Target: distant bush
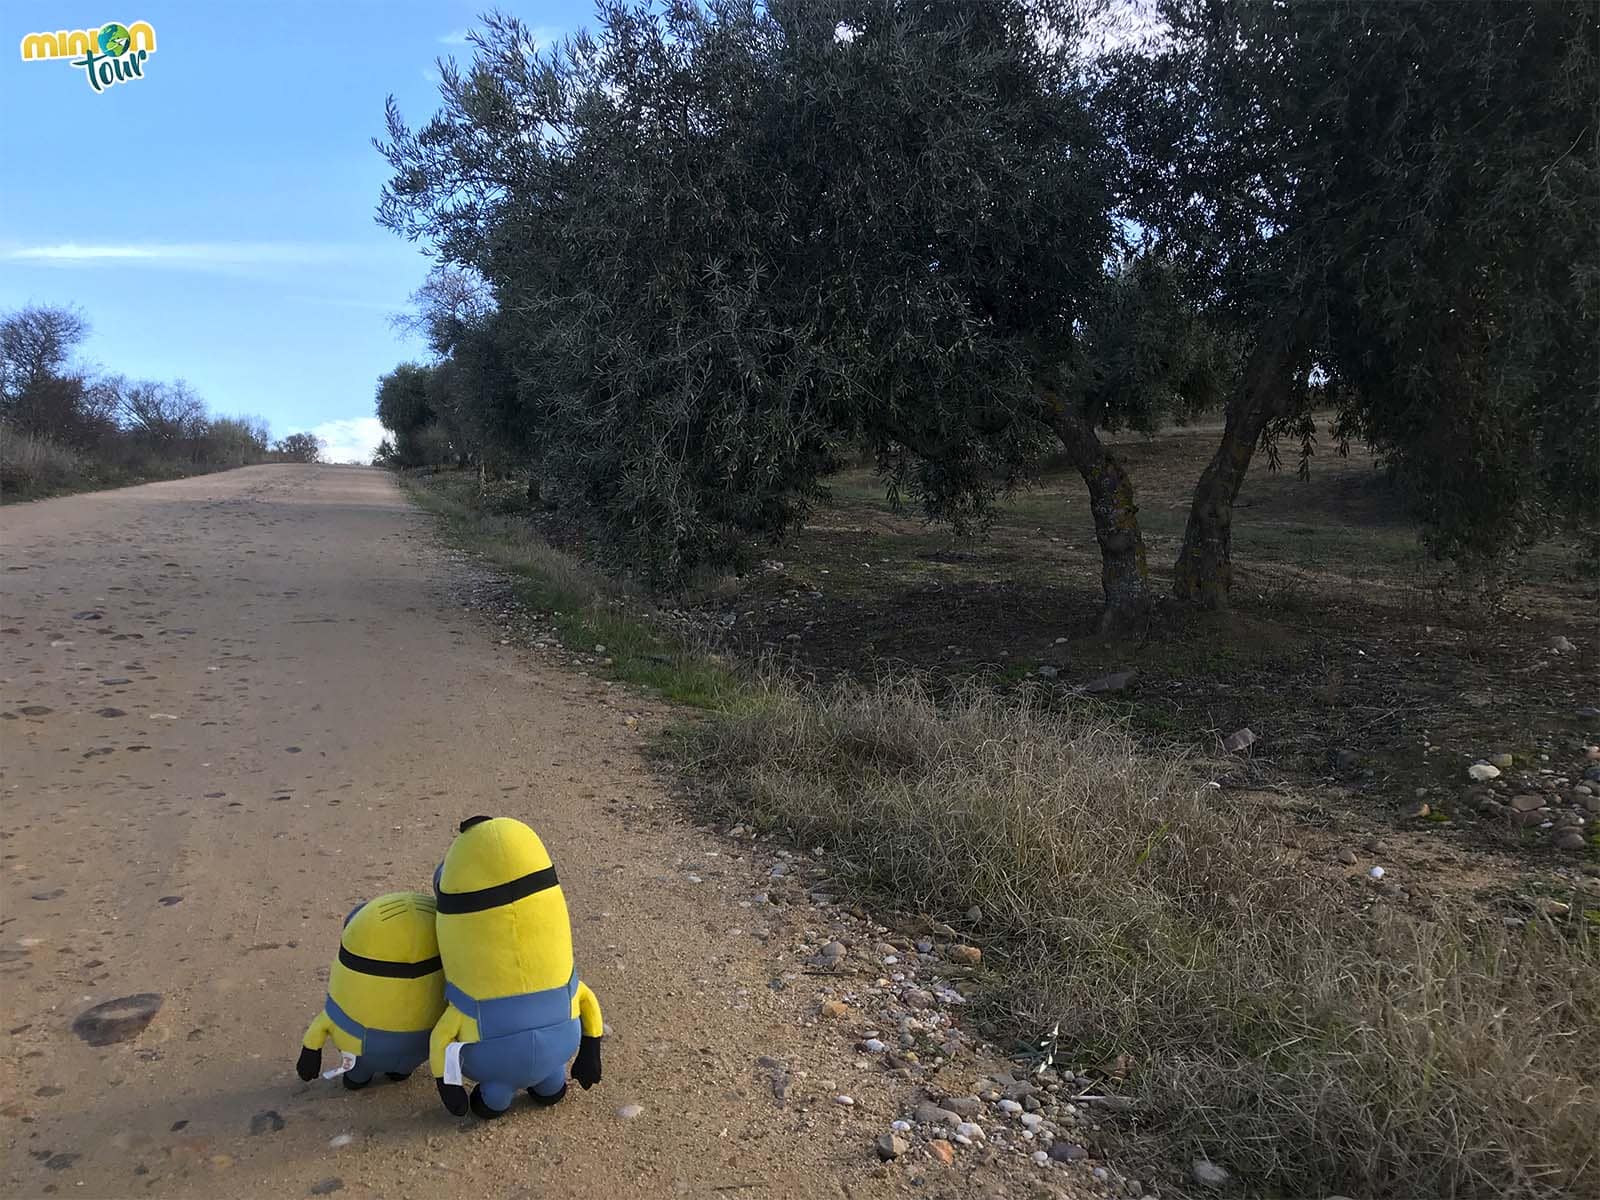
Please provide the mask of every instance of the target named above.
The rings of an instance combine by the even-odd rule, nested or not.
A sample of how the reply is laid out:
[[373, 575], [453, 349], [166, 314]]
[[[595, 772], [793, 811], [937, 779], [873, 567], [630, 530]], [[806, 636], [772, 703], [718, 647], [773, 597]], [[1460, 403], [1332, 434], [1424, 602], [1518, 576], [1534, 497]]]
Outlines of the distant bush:
[[[131, 381], [120, 376], [100, 376], [72, 363], [72, 354], [89, 332], [85, 320], [72, 309], [32, 306], [0, 315], [0, 420], [5, 430], [0, 492], [12, 499], [181, 476], [263, 462], [269, 454], [270, 427], [258, 416], [211, 416], [199, 395], [184, 382]], [[309, 439], [315, 448], [313, 435], [299, 434], [284, 440]]]
[[85, 471], [81, 456], [52, 439], [20, 430], [5, 422], [0, 422], [0, 495], [25, 494], [60, 490], [67, 487]]

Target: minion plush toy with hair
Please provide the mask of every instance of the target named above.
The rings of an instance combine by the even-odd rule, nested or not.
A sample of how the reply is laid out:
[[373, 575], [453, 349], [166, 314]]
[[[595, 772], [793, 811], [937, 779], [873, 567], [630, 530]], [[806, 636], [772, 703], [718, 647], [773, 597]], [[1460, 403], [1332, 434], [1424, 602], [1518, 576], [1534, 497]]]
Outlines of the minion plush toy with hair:
[[[552, 1105], [565, 1097], [568, 1061], [573, 1078], [586, 1089], [601, 1081], [602, 1016], [595, 994], [577, 978], [568, 910], [549, 855], [538, 834], [517, 819], [476, 816], [464, 821], [435, 876], [438, 945], [444, 967], [446, 1008], [432, 1032], [430, 1063], [444, 1107], [459, 1117], [470, 1109], [482, 1119], [499, 1117], [523, 1088], [537, 1105]], [[478, 1081], [469, 1098], [462, 1083], [463, 1075]]]
[[311, 1081], [320, 1072], [322, 1047], [330, 1039], [342, 1054], [345, 1067], [340, 1071], [345, 1087], [353, 1090], [366, 1086], [380, 1070], [396, 1081], [405, 1078], [428, 1057], [430, 1030], [444, 1010], [443, 973], [436, 937], [434, 900], [414, 891], [385, 894], [357, 907], [346, 917], [337, 957], [330, 970], [328, 992], [323, 1008], [307, 1029], [296, 1070], [302, 1080]]

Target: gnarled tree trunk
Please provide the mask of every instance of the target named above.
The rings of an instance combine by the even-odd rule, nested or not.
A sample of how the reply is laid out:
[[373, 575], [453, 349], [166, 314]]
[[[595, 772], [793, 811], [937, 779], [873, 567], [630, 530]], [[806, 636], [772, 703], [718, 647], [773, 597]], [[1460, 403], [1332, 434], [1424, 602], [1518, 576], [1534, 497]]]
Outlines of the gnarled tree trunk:
[[1271, 420], [1287, 413], [1295, 358], [1289, 339], [1276, 332], [1260, 341], [1247, 364], [1239, 389], [1228, 405], [1225, 428], [1216, 452], [1197, 483], [1183, 542], [1174, 570], [1174, 595], [1209, 608], [1226, 608], [1231, 581], [1231, 523], [1233, 506], [1263, 431]]
[[1138, 521], [1131, 477], [1121, 462], [1098, 438], [1091, 423], [1058, 402], [1054, 403], [1050, 422], [1089, 490], [1094, 526], [1102, 557], [1102, 582], [1106, 605], [1099, 626], [1103, 633], [1125, 631], [1144, 621], [1151, 604], [1145, 549]]

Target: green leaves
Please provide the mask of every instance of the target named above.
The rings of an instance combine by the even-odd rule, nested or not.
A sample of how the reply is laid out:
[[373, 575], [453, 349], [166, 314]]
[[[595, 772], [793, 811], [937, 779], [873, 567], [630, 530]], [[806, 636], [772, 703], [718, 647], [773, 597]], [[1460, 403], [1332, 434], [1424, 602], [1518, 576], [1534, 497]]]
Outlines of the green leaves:
[[1035, 416], [1038, 377], [1067, 359], [1073, 326], [1112, 246], [1101, 155], [1071, 54], [1041, 45], [1041, 28], [1072, 32], [1066, 6], [1046, 0], [963, 6], [726, 1], [705, 6], [603, 7], [597, 30], [552, 53], [533, 54], [517, 21], [491, 17], [470, 71], [445, 73], [440, 113], [415, 132], [391, 108], [384, 150], [394, 168], [379, 219], [490, 281], [522, 426], [535, 432], [536, 470], [615, 562], [655, 584], [675, 583], [706, 565], [733, 563], [802, 519], [837, 456], [851, 443], [871, 446], [889, 479], [936, 517], [979, 519], [993, 496], [1029, 471], [1043, 442]]

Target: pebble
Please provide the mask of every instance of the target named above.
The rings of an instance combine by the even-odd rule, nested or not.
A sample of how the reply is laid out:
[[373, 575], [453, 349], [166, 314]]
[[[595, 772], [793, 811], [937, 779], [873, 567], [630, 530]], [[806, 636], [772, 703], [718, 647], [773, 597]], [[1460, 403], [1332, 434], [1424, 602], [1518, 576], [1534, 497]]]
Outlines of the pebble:
[[1036, 1130], [1042, 1125], [1044, 1120], [1043, 1116], [1038, 1113], [1024, 1113], [1020, 1118], [1021, 1123], [1030, 1130]]
[[1502, 770], [1509, 769], [1514, 763], [1514, 757], [1509, 753], [1502, 752], [1489, 756], [1487, 762]]
[[352, 1135], [347, 1133], [338, 1135], [329, 1140], [329, 1144], [330, 1148], [339, 1149], [352, 1143], [354, 1139]]
[[973, 1139], [979, 1139], [985, 1136], [984, 1131], [981, 1126], [973, 1122], [962, 1122], [955, 1128], [958, 1135]]
[[949, 947], [948, 954], [951, 960], [957, 963], [965, 965], [977, 965], [981, 960], [982, 955], [980, 949], [971, 945], [957, 944]]
[[1469, 777], [1478, 782], [1484, 782], [1500, 777], [1500, 768], [1487, 763], [1475, 763], [1468, 768]]
[[826, 1018], [837, 1019], [846, 1016], [849, 1012], [849, 1008], [844, 1002], [837, 999], [831, 999], [823, 1001], [819, 1008], [819, 1015]]
[[996, 1107], [1001, 1111], [1009, 1115], [1016, 1115], [1022, 1113], [1023, 1109], [1021, 1104], [1013, 1100], [1007, 1099], [1003, 1099], [997, 1102]]
[[909, 1151], [909, 1144], [906, 1140], [895, 1133], [885, 1133], [876, 1139], [875, 1147], [878, 1157], [884, 1161], [889, 1161], [901, 1157]]
[[835, 1097], [835, 1102], [842, 1106], [849, 1107], [853, 1107], [855, 1103], [854, 1099], [848, 1095], [841, 1094]]
[[954, 1148], [949, 1141], [942, 1139], [936, 1139], [927, 1143], [927, 1148], [931, 1156], [943, 1165], [951, 1165], [954, 1161]]
[[1080, 1145], [1062, 1141], [1057, 1141], [1051, 1145], [1048, 1152], [1050, 1157], [1056, 1161], [1067, 1162], [1081, 1161], [1089, 1156], [1086, 1149]]
[[1375, 866], [1368, 872], [1370, 879], [1379, 880], [1383, 878], [1385, 874], [1384, 868], [1380, 866]]
[[644, 1110], [642, 1106], [638, 1104], [628, 1104], [620, 1107], [616, 1110], [616, 1115], [623, 1120], [631, 1120], [637, 1118]]
[[1348, 866], [1352, 866], [1356, 864], [1358, 860], [1357, 856], [1353, 850], [1348, 847], [1341, 847], [1337, 854], [1337, 858], [1340, 863]]
[[837, 959], [844, 957], [846, 953], [846, 947], [840, 942], [835, 940], [827, 943], [822, 947], [820, 952], [823, 958]]
[[887, 1049], [886, 1044], [877, 1038], [868, 1038], [863, 1043], [863, 1049], [871, 1053], [881, 1053]]
[[919, 1103], [915, 1111], [915, 1120], [920, 1124], [938, 1125], [943, 1124], [954, 1126], [961, 1124], [961, 1119], [959, 1115], [936, 1104], [931, 1101], [925, 1100]]
[[1545, 802], [1542, 796], [1530, 794], [1523, 794], [1512, 797], [1510, 803], [1513, 809], [1520, 812], [1528, 812], [1537, 810], [1545, 806]]
[[141, 993], [104, 1002], [85, 1011], [74, 1020], [72, 1026], [73, 1032], [91, 1046], [105, 1046], [128, 1040], [138, 1035], [150, 1023], [162, 1006], [162, 996], [155, 993]]
[[1553, 843], [1557, 849], [1572, 851], [1585, 849], [1586, 843], [1581, 829], [1574, 827], [1569, 827], [1557, 832]]
[[1050, 1155], [1045, 1150], [1038, 1150], [1033, 1152], [1031, 1157], [1035, 1163], [1041, 1166], [1047, 1165], [1051, 1160]]

